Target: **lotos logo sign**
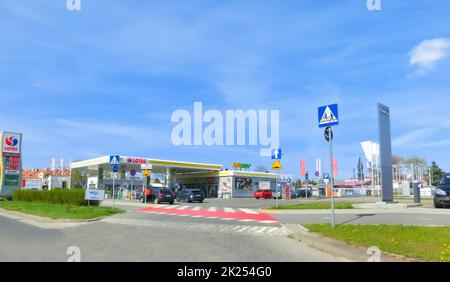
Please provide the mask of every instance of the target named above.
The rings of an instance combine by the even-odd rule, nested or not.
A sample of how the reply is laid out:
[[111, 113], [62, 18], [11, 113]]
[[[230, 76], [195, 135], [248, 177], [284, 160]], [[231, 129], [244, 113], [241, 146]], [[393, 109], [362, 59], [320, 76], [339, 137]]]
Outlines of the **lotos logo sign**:
[[11, 136], [7, 137], [5, 141], [6, 145], [15, 147], [18, 143], [18, 141], [15, 137], [14, 139], [14, 136]]
[[21, 135], [19, 134], [14, 134], [4, 133], [3, 136], [2, 152], [13, 153], [20, 153], [20, 141]]
[[128, 158], [127, 161], [127, 163], [138, 164], [147, 164], [147, 160], [146, 159], [134, 158]]

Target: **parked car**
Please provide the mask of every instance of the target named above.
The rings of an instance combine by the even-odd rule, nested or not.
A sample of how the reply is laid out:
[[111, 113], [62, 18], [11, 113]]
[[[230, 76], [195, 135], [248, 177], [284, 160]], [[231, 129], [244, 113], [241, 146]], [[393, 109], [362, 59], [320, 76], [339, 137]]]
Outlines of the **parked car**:
[[258, 190], [254, 192], [254, 197], [257, 199], [263, 198], [264, 199], [268, 199], [272, 198], [272, 192], [269, 190]]
[[450, 173], [449, 173], [444, 175], [444, 176], [437, 187], [434, 192], [434, 204], [435, 208], [441, 208], [450, 207]]
[[178, 191], [176, 199], [178, 200], [176, 201], [183, 201], [187, 203], [192, 202], [197, 202], [202, 203], [204, 200], [204, 195], [202, 191], [198, 189], [183, 189], [185, 190]]
[[164, 203], [174, 204], [175, 198], [175, 194], [169, 189], [164, 189], [157, 188], [153, 189], [152, 197], [155, 204]]
[[308, 198], [312, 197], [312, 192], [309, 190], [307, 191], [303, 189], [301, 190], [297, 190], [298, 196], [296, 197], [301, 198], [305, 198], [307, 193], [308, 197]]

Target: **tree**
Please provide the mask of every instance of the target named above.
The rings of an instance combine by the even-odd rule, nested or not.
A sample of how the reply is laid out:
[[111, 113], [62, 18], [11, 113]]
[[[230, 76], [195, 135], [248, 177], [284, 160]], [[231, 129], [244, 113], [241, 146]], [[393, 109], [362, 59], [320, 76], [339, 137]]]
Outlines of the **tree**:
[[400, 156], [393, 155], [392, 158], [392, 164], [394, 165], [398, 165], [403, 163], [404, 162], [404, 158]]
[[87, 186], [87, 176], [83, 175], [80, 170], [76, 169], [72, 169], [71, 174], [71, 188], [86, 188]]
[[404, 160], [403, 163], [406, 165], [412, 165], [417, 167], [421, 166], [425, 166], [427, 165], [427, 161], [423, 158], [418, 157], [414, 155], [415, 156], [413, 156], [409, 158]]
[[442, 178], [444, 174], [443, 170], [433, 161], [430, 170], [431, 170], [430, 175], [431, 173], [431, 182], [433, 186], [436, 186]]
[[294, 182], [294, 187], [297, 188], [302, 188], [303, 183], [302, 182], [299, 178], [298, 180]]

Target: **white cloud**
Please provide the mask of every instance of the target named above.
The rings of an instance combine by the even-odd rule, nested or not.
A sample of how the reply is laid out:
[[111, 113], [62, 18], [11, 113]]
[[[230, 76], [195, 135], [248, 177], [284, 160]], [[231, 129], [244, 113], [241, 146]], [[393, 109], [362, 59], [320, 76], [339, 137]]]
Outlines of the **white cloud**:
[[410, 57], [410, 66], [416, 65], [423, 70], [428, 70], [433, 69], [436, 63], [443, 58], [447, 57], [448, 52], [447, 52], [450, 46], [450, 40], [445, 38], [435, 38], [437, 39], [425, 40], [419, 44], [409, 53]]

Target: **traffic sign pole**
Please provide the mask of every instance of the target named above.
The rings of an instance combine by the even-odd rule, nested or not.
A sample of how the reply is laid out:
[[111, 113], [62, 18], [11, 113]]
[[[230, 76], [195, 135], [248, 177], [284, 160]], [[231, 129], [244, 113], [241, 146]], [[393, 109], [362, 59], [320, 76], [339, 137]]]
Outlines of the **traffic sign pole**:
[[332, 210], [331, 223], [333, 230], [335, 227], [335, 216], [334, 197], [334, 183], [333, 164], [333, 143], [332, 138], [329, 142], [330, 146], [330, 178], [331, 196], [331, 208]]
[[112, 204], [112, 209], [114, 209], [115, 199], [115, 182], [116, 174], [114, 171], [113, 180], [112, 197], [113, 199]]
[[280, 172], [281, 171], [277, 170], [277, 181], [275, 183], [275, 200], [277, 208], [278, 210], [278, 183], [276, 183], [280, 181]]

